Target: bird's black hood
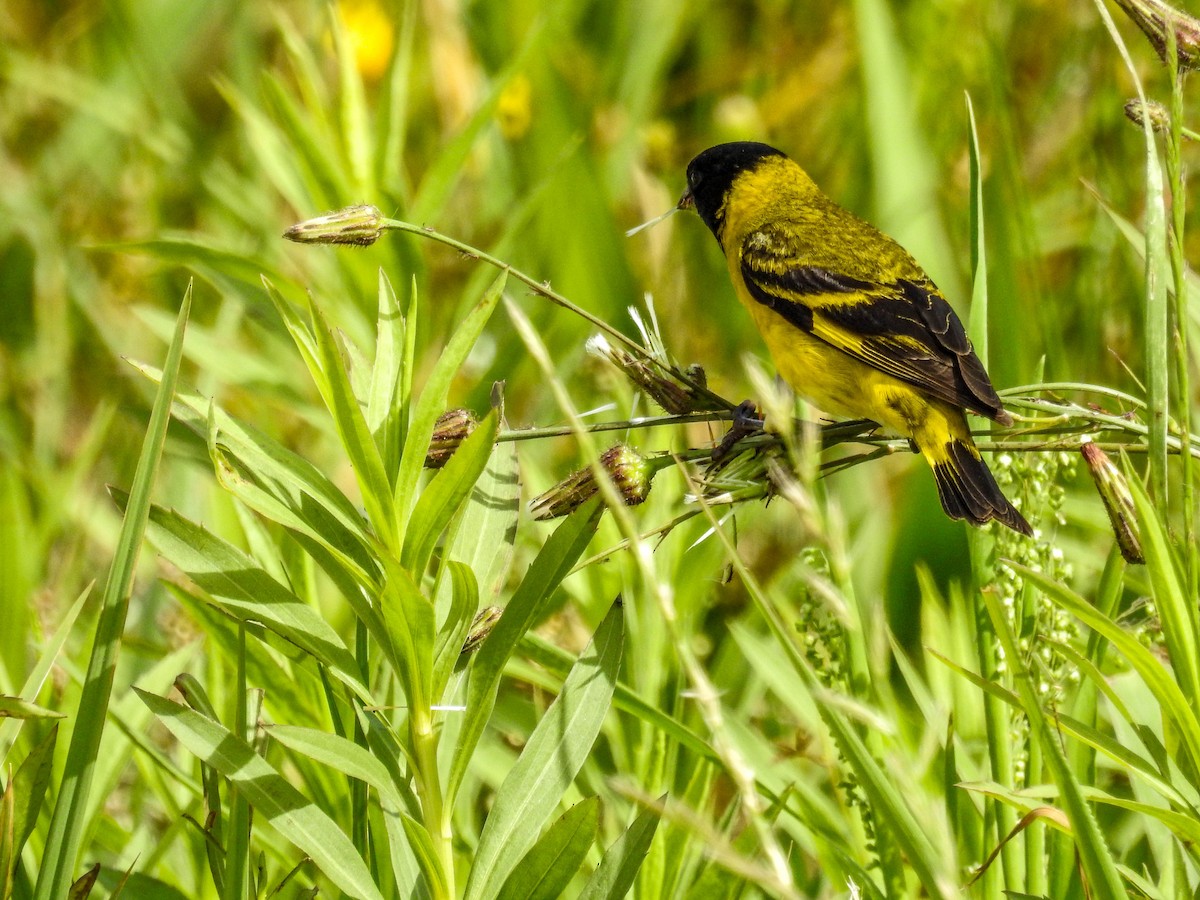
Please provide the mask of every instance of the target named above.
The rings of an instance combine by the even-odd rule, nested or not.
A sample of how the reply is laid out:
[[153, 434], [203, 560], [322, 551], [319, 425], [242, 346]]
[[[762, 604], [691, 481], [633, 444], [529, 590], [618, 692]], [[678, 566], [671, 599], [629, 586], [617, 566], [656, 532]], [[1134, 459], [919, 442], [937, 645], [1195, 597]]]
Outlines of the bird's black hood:
[[780, 150], [759, 142], [733, 142], [712, 146], [699, 154], [686, 166], [687, 188], [679, 203], [680, 208], [694, 208], [718, 239], [724, 216], [723, 206], [726, 194], [736, 177], [742, 172], [754, 168], [763, 158], [785, 155]]

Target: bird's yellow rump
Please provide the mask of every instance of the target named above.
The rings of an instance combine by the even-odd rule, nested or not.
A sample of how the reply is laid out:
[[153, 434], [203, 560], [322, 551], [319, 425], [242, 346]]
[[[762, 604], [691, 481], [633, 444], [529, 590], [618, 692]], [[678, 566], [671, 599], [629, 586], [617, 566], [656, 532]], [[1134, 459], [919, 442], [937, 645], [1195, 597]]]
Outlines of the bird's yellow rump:
[[739, 142], [714, 146], [695, 157], [687, 167], [687, 188], [678, 207], [694, 208], [713, 233], [725, 254], [735, 291], [762, 334], [781, 375], [793, 388], [829, 413], [869, 419], [910, 439], [932, 466], [942, 506], [950, 517], [982, 525], [994, 519], [1021, 533], [1032, 534], [1029, 524], [1003, 495], [968, 431], [965, 410], [1007, 425], [1012, 423], [955, 313], [930, 278], [898, 243], [828, 199], [797, 164], [778, 150], [761, 143]]

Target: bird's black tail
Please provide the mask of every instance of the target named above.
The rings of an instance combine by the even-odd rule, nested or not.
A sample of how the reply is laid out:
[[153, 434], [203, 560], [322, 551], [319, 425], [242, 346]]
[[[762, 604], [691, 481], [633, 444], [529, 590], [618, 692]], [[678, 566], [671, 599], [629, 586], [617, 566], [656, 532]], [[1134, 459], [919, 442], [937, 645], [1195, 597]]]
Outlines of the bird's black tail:
[[992, 520], [998, 521], [1017, 532], [1032, 536], [1032, 528], [1021, 514], [1004, 496], [989, 469], [972, 446], [956, 438], [944, 444], [942, 453], [928, 454], [935, 478], [941, 503], [947, 515], [955, 519], [965, 519], [976, 525], [983, 525]]

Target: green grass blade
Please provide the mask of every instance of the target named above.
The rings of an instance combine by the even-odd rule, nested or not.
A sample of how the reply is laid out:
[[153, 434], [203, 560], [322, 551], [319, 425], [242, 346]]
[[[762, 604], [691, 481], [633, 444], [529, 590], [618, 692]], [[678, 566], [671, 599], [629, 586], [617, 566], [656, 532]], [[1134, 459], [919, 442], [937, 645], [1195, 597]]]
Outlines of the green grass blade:
[[10, 858], [18, 857], [36, 826], [53, 772], [53, 760], [59, 726], [55, 724], [31, 750], [13, 775], [7, 786], [13, 797], [13, 802], [10, 827], [6, 829], [6, 839], [11, 838]]
[[977, 355], [986, 368], [988, 364], [988, 294], [983, 185], [979, 142], [973, 104], [968, 93], [966, 101], [969, 135], [970, 209], [970, 225], [972, 272], [972, 299], [968, 324], [969, 337]]
[[345, 30], [338, 7], [329, 7], [341, 88], [339, 101], [340, 135], [344, 145], [345, 158], [349, 161], [349, 173], [354, 196], [371, 198], [375, 193], [372, 162], [374, 144], [370, 126], [363, 80], [357, 68], [352, 40]]
[[538, 830], [561, 799], [589, 755], [611, 704], [622, 654], [624, 618], [619, 600], [610, 610], [564, 684], [563, 689], [538, 724], [500, 788], [481, 835], [466, 889], [465, 900], [489, 900], [495, 896], [501, 879], [506, 878], [523, 854], [536, 842]]
[[318, 612], [273, 578], [242, 551], [175, 512], [151, 506], [146, 535], [165, 557], [173, 562], [227, 614], [244, 623], [261, 623], [286, 641], [306, 651], [352, 689], [367, 704], [374, 700], [359, 678], [357, 662], [340, 637]]
[[190, 283], [180, 307], [176, 330], [168, 350], [161, 383], [156, 396], [101, 605], [101, 611], [63, 773], [34, 893], [35, 900], [56, 900], [66, 894], [80, 853], [83, 831], [90, 825], [82, 811], [87, 805], [99, 747], [106, 720], [136, 566], [151, 505], [151, 494], [161, 457], [183, 349], [183, 340], [193, 297]]
[[[92, 589], [92, 585], [88, 585], [64, 613], [63, 619], [43, 647], [37, 663], [27, 677], [19, 693], [20, 697], [32, 697], [37, 696], [53, 668], [58, 655], [66, 643]], [[0, 720], [0, 766], [6, 762], [15, 742], [17, 733], [21, 729], [22, 720], [3, 716]]]
[[958, 273], [941, 219], [937, 197], [939, 177], [914, 107], [910, 74], [892, 5], [882, 0], [855, 0], [854, 12], [866, 98], [866, 123], [873, 174], [873, 190], [877, 225], [900, 241], [914, 256], [950, 298], [961, 296]]
[[1013, 669], [1014, 681], [1028, 719], [1033, 738], [1041, 743], [1045, 761], [1059, 789], [1062, 803], [1072, 826], [1075, 847], [1079, 854], [1081, 870], [1094, 895], [1117, 900], [1128, 896], [1111, 852], [1092, 810], [1085, 800], [1081, 787], [1071, 770], [1060, 743], [1060, 737], [1050, 726], [1044, 714], [1030, 674], [1021, 661], [1025, 659], [1009, 626], [1006, 612], [997, 593], [983, 590], [982, 595], [997, 635], [1004, 647], [1006, 660]]
[[1156, 608], [1162, 621], [1162, 631], [1175, 677], [1193, 712], [1200, 712], [1200, 626], [1197, 622], [1197, 600], [1185, 590], [1186, 577], [1173, 550], [1160, 515], [1160, 510], [1127, 464], [1127, 482], [1132, 492], [1140, 526], [1146, 571], [1149, 576]]
[[364, 900], [383, 900], [368, 870], [343, 831], [311, 801], [298, 791], [245, 741], [219, 723], [183, 706], [135, 688], [145, 704], [184, 746], [202, 761], [212, 766], [244, 794], [256, 811], [288, 840], [309, 856], [321, 871], [341, 890], [350, 896]]
[[654, 809], [643, 809], [624, 833], [608, 849], [580, 896], [578, 900], [623, 900], [627, 895], [648, 852], [660, 820]]
[[[1164, 203], [1165, 182], [1154, 133], [1148, 117], [1144, 117], [1142, 125], [1144, 145], [1145, 221], [1145, 303], [1143, 311], [1143, 344], [1146, 368], [1145, 377], [1149, 452], [1150, 494], [1159, 508], [1165, 508], [1167, 497], [1167, 440], [1170, 351], [1168, 286], [1174, 283], [1167, 248], [1167, 218]], [[1095, 0], [1095, 5], [1125, 63], [1142, 106], [1146, 105], [1146, 97], [1138, 71], [1102, 0]]]
[[596, 837], [599, 821], [599, 798], [589, 797], [571, 808], [548, 828], [546, 832], [525, 855], [509, 875], [499, 893], [498, 900], [559, 900], [571, 880], [577, 873]]

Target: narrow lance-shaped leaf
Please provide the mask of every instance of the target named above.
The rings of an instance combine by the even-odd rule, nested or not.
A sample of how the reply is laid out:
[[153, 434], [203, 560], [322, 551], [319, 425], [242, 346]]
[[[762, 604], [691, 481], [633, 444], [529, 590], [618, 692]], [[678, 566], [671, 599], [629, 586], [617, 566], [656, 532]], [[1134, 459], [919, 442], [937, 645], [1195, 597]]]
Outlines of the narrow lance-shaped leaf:
[[[627, 895], [648, 852], [660, 820], [655, 810], [647, 808], [641, 811], [629, 828], [609, 848], [581, 894], [578, 900], [623, 900]], [[661, 804], [666, 799], [665, 795], [659, 798]]]
[[396, 518], [391, 483], [384, 468], [383, 460], [368, 426], [358, 400], [352, 389], [342, 358], [329, 325], [320, 309], [310, 298], [309, 307], [326, 389], [323, 393], [343, 447], [350, 459], [368, 516], [377, 534], [390, 552], [395, 553], [399, 546]]
[[401, 564], [418, 579], [423, 574], [438, 539], [469, 497], [477, 480], [488, 463], [499, 425], [499, 412], [493, 409], [457, 449], [424, 490], [412, 510], [401, 553]]
[[559, 900], [572, 879], [577, 873], [595, 839], [599, 822], [599, 800], [595, 797], [589, 797], [571, 808], [552, 824], [520, 861], [507, 878], [498, 896], [498, 900]]
[[563, 685], [563, 689], [542, 718], [500, 788], [481, 835], [465, 895], [468, 900], [490, 900], [521, 857], [536, 842], [540, 826], [553, 811], [589, 755], [610, 706], [617, 679], [623, 644], [623, 611], [619, 602], [615, 602]]

